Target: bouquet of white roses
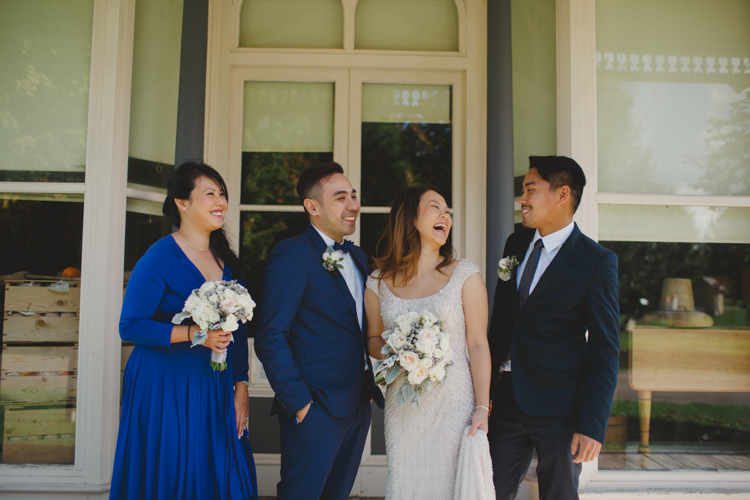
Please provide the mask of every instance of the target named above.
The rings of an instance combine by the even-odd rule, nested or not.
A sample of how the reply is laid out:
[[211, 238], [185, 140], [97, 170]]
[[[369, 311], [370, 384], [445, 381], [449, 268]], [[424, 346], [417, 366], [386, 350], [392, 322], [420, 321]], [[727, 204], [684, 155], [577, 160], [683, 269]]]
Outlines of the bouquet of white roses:
[[400, 387], [396, 397], [398, 406], [410, 403], [417, 408], [423, 390], [432, 391], [436, 382], [445, 383], [446, 369], [451, 363], [451, 349], [448, 334], [443, 331], [443, 324], [430, 312], [425, 310], [420, 313], [412, 312], [399, 316], [396, 320], [396, 327], [381, 334], [386, 343], [381, 352], [389, 357], [377, 362], [373, 370], [377, 384], [388, 387], [403, 371], [407, 374], [407, 382]]
[[[246, 288], [234, 281], [207, 281], [198, 289], [194, 289], [186, 301], [182, 311], [174, 316], [172, 320], [172, 324], [179, 324], [185, 319], [189, 317], [202, 329], [193, 336], [192, 346], [203, 344], [207, 338], [208, 330], [222, 330], [230, 333], [238, 329], [240, 322], [244, 323], [252, 319], [255, 304]], [[227, 368], [226, 352], [220, 354], [212, 351], [211, 356], [211, 368], [221, 371]], [[233, 335], [230, 340], [234, 341]]]

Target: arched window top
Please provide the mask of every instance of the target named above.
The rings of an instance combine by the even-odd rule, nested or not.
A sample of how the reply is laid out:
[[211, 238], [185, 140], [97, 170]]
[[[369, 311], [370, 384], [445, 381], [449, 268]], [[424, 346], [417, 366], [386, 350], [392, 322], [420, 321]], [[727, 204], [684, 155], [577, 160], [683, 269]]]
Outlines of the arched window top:
[[458, 13], [455, 0], [358, 0], [355, 21], [355, 49], [425, 51], [459, 51], [458, 32]]
[[343, 9], [341, 0], [244, 0], [240, 12], [240, 30], [239, 47], [271, 48], [343, 48]]

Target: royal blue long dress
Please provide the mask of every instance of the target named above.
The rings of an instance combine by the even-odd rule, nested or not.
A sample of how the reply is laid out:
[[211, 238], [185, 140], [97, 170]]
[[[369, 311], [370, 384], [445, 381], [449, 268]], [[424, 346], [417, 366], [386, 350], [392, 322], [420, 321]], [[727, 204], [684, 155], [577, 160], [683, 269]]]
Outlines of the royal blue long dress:
[[[241, 441], [237, 436], [233, 386], [235, 382], [248, 380], [247, 326], [241, 324], [228, 351], [226, 371], [213, 371], [210, 365], [210, 349], [185, 342], [170, 344], [173, 316], [181, 310], [188, 295], [206, 281], [170, 235], [156, 242], [138, 262], [128, 281], [120, 322], [120, 335], [123, 340], [136, 343], [125, 370], [122, 407], [110, 495], [111, 499], [143, 500], [148, 499], [217, 499], [240, 500], [257, 498], [255, 470], [246, 431]], [[225, 267], [223, 279], [231, 279]], [[181, 324], [191, 324], [189, 319]]]

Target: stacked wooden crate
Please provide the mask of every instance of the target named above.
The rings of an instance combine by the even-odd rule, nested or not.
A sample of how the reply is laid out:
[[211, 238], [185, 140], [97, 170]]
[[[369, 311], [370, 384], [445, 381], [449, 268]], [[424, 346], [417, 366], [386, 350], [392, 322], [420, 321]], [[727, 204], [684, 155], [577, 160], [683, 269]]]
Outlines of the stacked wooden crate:
[[23, 464], [70, 464], [74, 462], [76, 415], [80, 282], [74, 279], [66, 279], [69, 289], [66, 293], [48, 289], [56, 280], [16, 280], [6, 279], [3, 284], [4, 296], [2, 318], [2, 349], [0, 357], [0, 414], [3, 418], [2, 433], [2, 463]]

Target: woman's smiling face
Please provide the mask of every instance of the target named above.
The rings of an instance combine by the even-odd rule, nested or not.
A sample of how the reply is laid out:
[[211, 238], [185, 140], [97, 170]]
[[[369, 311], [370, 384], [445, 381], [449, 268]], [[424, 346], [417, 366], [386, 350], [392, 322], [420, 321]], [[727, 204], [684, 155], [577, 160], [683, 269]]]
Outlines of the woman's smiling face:
[[227, 203], [226, 193], [215, 181], [205, 176], [201, 176], [195, 180], [195, 188], [191, 191], [189, 200], [183, 200], [180, 208], [185, 207], [181, 213], [183, 221], [189, 221], [190, 225], [210, 232], [219, 229], [223, 226], [223, 220], [226, 213]]
[[431, 244], [440, 247], [446, 244], [452, 225], [452, 219], [449, 208], [444, 199], [441, 195], [431, 190], [424, 193], [420, 200], [419, 210], [415, 225], [420, 235], [423, 244]]

